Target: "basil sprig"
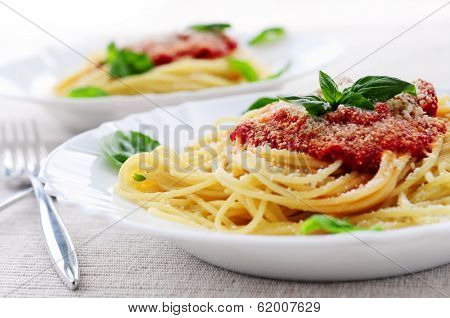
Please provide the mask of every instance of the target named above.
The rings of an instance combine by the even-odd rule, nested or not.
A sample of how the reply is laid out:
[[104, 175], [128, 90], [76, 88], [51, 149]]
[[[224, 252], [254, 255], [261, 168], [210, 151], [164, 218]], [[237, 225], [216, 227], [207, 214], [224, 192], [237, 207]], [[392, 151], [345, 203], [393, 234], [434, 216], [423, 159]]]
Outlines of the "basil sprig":
[[286, 31], [281, 27], [271, 27], [273, 28], [268, 28], [262, 31], [249, 41], [249, 45], [258, 45], [260, 44], [273, 42], [277, 41], [282, 38], [286, 35]]
[[191, 29], [200, 32], [222, 32], [226, 29], [231, 27], [232, 26], [228, 23], [214, 23], [212, 24], [196, 24], [189, 27]]
[[115, 166], [119, 168], [131, 156], [138, 153], [151, 151], [161, 144], [158, 141], [144, 134], [137, 131], [130, 131], [126, 132], [122, 131], [117, 131], [106, 136], [101, 139], [100, 144], [103, 155]]
[[384, 76], [367, 76], [358, 80], [350, 87], [346, 88], [342, 91], [339, 90], [337, 85], [330, 76], [321, 71], [319, 72], [319, 81], [323, 98], [315, 96], [294, 96], [280, 97], [280, 99], [294, 104], [303, 105], [311, 116], [315, 116], [322, 115], [328, 112], [336, 110], [339, 105], [343, 105], [355, 107], [368, 110], [373, 110], [375, 102], [382, 102], [390, 99], [401, 93], [416, 95], [416, 90], [414, 85], [396, 78]]
[[380, 225], [375, 225], [370, 228], [364, 228], [358, 227], [352, 224], [345, 219], [341, 219], [325, 215], [317, 214], [312, 216], [300, 223], [299, 233], [303, 235], [308, 235], [313, 234], [319, 231], [331, 234], [342, 233], [361, 230], [365, 230], [382, 231], [383, 229]]
[[72, 89], [67, 95], [67, 97], [76, 98], [85, 98], [100, 97], [109, 95], [105, 92], [105, 91], [100, 88], [92, 86], [83, 86], [85, 87], [80, 87]]
[[109, 72], [112, 77], [117, 77], [117, 78], [144, 73], [148, 71], [154, 67], [153, 61], [151, 59], [147, 54], [135, 52], [128, 49], [120, 49], [116, 47], [115, 43], [109, 43], [107, 50], [107, 59], [106, 63], [109, 64], [110, 68]]

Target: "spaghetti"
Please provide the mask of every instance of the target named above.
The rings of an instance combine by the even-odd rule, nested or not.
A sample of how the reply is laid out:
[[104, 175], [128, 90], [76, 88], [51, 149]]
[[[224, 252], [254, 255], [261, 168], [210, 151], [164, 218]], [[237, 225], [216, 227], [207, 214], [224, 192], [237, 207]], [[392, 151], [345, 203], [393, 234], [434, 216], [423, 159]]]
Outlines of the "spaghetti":
[[270, 73], [264, 66], [243, 52], [237, 49], [237, 42], [222, 33], [212, 32], [191, 32], [176, 35], [160, 41], [148, 41], [128, 46], [126, 50], [147, 56], [154, 66], [148, 70], [118, 78], [113, 75], [107, 62], [107, 55], [101, 54], [91, 58], [91, 63], [61, 81], [55, 88], [55, 93], [60, 96], [66, 96], [74, 89], [86, 87], [94, 87], [102, 90], [108, 95], [132, 95], [142, 93], [166, 93], [180, 91], [189, 91], [207, 88], [233, 85], [246, 81], [245, 76], [235, 69], [229, 59], [238, 59], [247, 65], [255, 74], [256, 78], [261, 79], [269, 77]]
[[[299, 225], [312, 215], [321, 214], [345, 219], [359, 228], [369, 228], [376, 224], [389, 229], [450, 220], [450, 136], [447, 119], [450, 113], [445, 97], [436, 103], [437, 117], [428, 115], [421, 100], [430, 96], [422, 96], [419, 86], [417, 97], [399, 95], [385, 103], [378, 103], [374, 112], [341, 106], [323, 118], [312, 118], [300, 107], [283, 102], [277, 102], [247, 113], [235, 121], [232, 129], [222, 129], [223, 121], [218, 123], [215, 133], [202, 137], [199, 142], [179, 154], [162, 145], [149, 153], [141, 153], [129, 158], [121, 168], [116, 190], [119, 195], [140, 205], [155, 215], [177, 222], [224, 232], [247, 234], [287, 235], [299, 234]], [[133, 177], [135, 173], [144, 176], [144, 181], [136, 181]]]

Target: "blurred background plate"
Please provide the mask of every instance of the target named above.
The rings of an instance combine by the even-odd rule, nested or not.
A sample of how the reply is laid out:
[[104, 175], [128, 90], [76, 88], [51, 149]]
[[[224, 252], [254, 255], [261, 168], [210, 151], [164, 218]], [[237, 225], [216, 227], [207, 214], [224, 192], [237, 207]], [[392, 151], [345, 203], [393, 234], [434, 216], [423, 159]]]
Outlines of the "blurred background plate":
[[[174, 105], [180, 102], [273, 89], [288, 81], [302, 76], [314, 71], [337, 58], [343, 51], [342, 45], [332, 38], [307, 36], [300, 32], [288, 31], [288, 36], [282, 40], [270, 45], [264, 45], [253, 48], [246, 45], [250, 36], [242, 34], [233, 35], [239, 40], [240, 47], [250, 52], [257, 59], [266, 64], [274, 74], [289, 62], [291, 67], [279, 78], [251, 83], [246, 83], [225, 87], [210, 88], [196, 91], [184, 91], [162, 94], [149, 94], [129, 96], [111, 96], [99, 98], [73, 98], [57, 97], [53, 95], [52, 88], [61, 79], [85, 63], [82, 56], [104, 49], [112, 39], [94, 39], [80, 45], [74, 45], [72, 50], [63, 46], [48, 49], [37, 55], [19, 60], [0, 66], [0, 97], [4, 97], [38, 104], [42, 106], [55, 118], [74, 131], [80, 131], [95, 127], [103, 122], [120, 118], [130, 113], [146, 111], [154, 107], [162, 107]], [[127, 40], [113, 39], [119, 43], [132, 43], [134, 39], [127, 38]]]

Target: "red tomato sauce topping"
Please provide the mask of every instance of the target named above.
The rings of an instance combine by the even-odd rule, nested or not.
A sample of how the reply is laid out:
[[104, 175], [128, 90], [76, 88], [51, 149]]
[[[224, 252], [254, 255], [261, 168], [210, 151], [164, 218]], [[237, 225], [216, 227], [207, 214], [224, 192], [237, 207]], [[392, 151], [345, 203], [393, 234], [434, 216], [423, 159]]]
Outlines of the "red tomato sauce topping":
[[320, 117], [312, 117], [301, 107], [281, 102], [266, 106], [266, 110], [257, 117], [244, 120], [232, 131], [230, 138], [243, 148], [251, 146], [268, 146], [273, 149], [286, 149], [292, 151], [306, 153], [319, 160], [331, 162], [338, 160], [342, 160], [345, 167], [352, 170], [375, 173], [379, 167], [383, 152], [389, 150], [400, 154], [409, 153], [414, 157], [422, 159], [425, 155], [425, 151], [430, 151], [434, 140], [446, 132], [446, 123], [441, 119], [433, 117], [437, 109], [437, 99], [432, 85], [420, 80], [416, 83], [417, 97], [402, 94], [384, 103], [377, 103], [374, 111], [363, 110], [358, 108], [340, 105], [337, 110]]
[[145, 52], [153, 61], [157, 65], [167, 64], [184, 57], [189, 57], [199, 59], [210, 59], [219, 58], [231, 54], [237, 47], [237, 42], [233, 39], [222, 33], [206, 32], [195, 32], [191, 33], [179, 34], [163, 41], [146, 41], [130, 46], [130, 49], [140, 52]]

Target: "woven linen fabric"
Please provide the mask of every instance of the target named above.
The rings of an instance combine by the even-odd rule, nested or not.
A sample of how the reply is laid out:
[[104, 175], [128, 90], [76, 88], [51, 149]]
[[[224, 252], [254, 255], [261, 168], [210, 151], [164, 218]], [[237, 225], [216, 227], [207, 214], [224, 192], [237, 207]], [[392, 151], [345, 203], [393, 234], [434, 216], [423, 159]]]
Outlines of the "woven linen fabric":
[[[450, 294], [450, 265], [444, 266], [412, 275], [408, 275], [392, 278], [353, 282], [326, 283], [296, 282], [266, 279], [235, 273], [213, 266], [190, 255], [168, 241], [118, 223], [106, 230], [115, 221], [98, 214], [86, 213], [75, 208], [67, 206], [59, 206], [61, 214], [73, 239], [80, 265], [81, 280], [78, 291], [70, 291], [64, 287], [51, 265], [42, 235], [36, 201], [31, 196], [14, 206], [0, 213], [0, 296], [7, 297], [442, 297]], [[0, 189], [0, 197], [4, 197], [8, 192], [4, 187]]]

